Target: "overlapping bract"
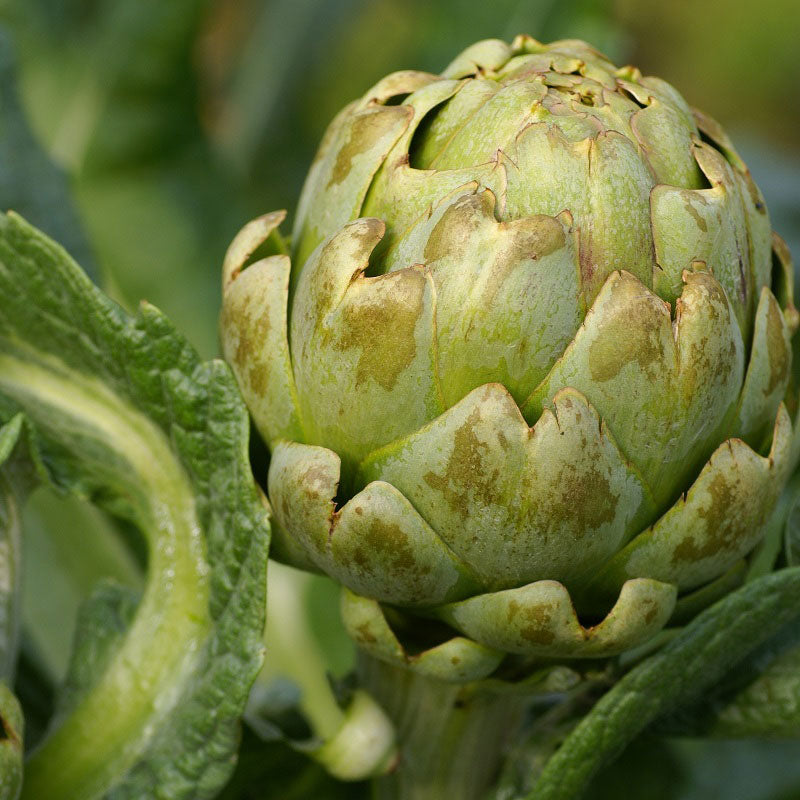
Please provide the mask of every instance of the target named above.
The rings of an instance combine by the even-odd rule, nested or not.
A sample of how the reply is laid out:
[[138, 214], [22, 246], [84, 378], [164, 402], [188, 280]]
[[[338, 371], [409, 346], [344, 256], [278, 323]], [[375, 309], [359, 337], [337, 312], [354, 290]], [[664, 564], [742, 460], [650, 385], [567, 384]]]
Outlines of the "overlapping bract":
[[[407, 71], [390, 75], [334, 119], [308, 176], [295, 222], [292, 255], [274, 255], [249, 263], [283, 218], [273, 214], [250, 223], [234, 241], [224, 264], [222, 345], [272, 457], [268, 482], [279, 548], [289, 561], [331, 574], [348, 587], [344, 617], [361, 646], [441, 676], [449, 669], [464, 679], [494, 670], [502, 652], [548, 657], [592, 657], [614, 653], [642, 641], [668, 623], [679, 593], [690, 601], [695, 590], [711, 598], [756, 544], [800, 448], [797, 426], [782, 403], [789, 385], [792, 337], [798, 325], [788, 253], [772, 233], [761, 193], [718, 125], [689, 109], [673, 87], [630, 68], [617, 69], [582, 41], [543, 44], [520, 36], [511, 45], [489, 40], [469, 48], [440, 76]], [[442, 621], [464, 635], [412, 657], [383, 617], [382, 602]]]

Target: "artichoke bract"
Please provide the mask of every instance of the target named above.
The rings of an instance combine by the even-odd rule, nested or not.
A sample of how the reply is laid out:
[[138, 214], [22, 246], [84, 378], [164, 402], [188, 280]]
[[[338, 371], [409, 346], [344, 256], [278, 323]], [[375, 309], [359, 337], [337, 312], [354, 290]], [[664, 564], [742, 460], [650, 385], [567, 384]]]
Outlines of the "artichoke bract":
[[327, 573], [346, 586], [343, 610], [349, 632], [369, 653], [439, 677], [465, 681], [490, 674], [507, 654], [546, 658], [593, 658], [619, 653], [715, 599], [739, 580], [799, 453], [789, 388], [793, 335], [798, 326], [789, 253], [771, 230], [764, 199], [723, 130], [662, 80], [617, 66], [580, 40], [544, 44], [523, 35], [510, 44], [490, 39], [468, 48], [440, 75], [405, 70], [386, 77], [333, 119], [307, 177], [295, 219], [290, 255], [276, 231], [285, 214], [271, 213], [248, 224], [232, 243], [224, 264], [221, 339], [257, 428], [272, 452], [267, 483], [277, 555], [295, 565]]

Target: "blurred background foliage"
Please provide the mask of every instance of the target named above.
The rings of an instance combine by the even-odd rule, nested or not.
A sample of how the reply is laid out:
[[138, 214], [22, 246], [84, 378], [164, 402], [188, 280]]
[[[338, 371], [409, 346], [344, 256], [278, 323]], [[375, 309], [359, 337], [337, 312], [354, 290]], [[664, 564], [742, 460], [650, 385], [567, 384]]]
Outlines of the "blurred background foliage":
[[[162, 308], [207, 357], [216, 354], [220, 264], [228, 242], [246, 219], [277, 208], [293, 208], [318, 141], [336, 111], [390, 71], [407, 68], [439, 71], [463, 48], [477, 39], [527, 32], [543, 40], [585, 37], [619, 64], [632, 63], [675, 84], [691, 104], [704, 109], [726, 126], [764, 192], [775, 228], [800, 254], [800, 8], [797, 0], [672, 0], [668, 4], [635, 0], [225, 0], [0, 0], [0, 207], [16, 209], [60, 241], [108, 292], [129, 309], [143, 297]], [[47, 688], [64, 673], [76, 609], [98, 577], [107, 575], [136, 586], [142, 567], [134, 533], [96, 511], [41, 491], [29, 509], [25, 588], [27, 684], [18, 688], [32, 715], [31, 732], [45, 722]], [[630, 797], [675, 799], [786, 800], [800, 797], [800, 745], [792, 742], [704, 742], [650, 737], [637, 744], [597, 781], [592, 798]], [[272, 590], [273, 618], [307, 626], [302, 636], [276, 622], [264, 687], [291, 669], [292, 662], [330, 664], [341, 675], [353, 657], [337, 623], [335, 591], [321, 579], [275, 580], [289, 599]], [[242, 769], [236, 774], [237, 797], [356, 797], [330, 787], [314, 766], [286, 785], [280, 775], [297, 754], [259, 758], [255, 735], [248, 732]], [[324, 679], [319, 665], [300, 690], [312, 697]], [[306, 614], [279, 613], [300, 603]]]

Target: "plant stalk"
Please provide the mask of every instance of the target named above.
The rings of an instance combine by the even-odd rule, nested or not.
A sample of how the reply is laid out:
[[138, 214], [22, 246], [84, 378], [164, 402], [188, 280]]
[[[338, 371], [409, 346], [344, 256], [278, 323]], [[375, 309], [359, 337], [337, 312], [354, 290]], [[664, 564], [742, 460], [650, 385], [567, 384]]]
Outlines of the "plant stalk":
[[487, 682], [464, 684], [448, 683], [379, 661], [363, 653], [359, 653], [359, 672], [362, 684], [384, 708], [396, 726], [400, 752], [397, 768], [390, 775], [374, 780], [373, 797], [377, 800], [475, 800], [483, 797], [497, 776], [507, 747], [521, 727], [527, 706], [526, 700], [517, 693], [500, 691]]

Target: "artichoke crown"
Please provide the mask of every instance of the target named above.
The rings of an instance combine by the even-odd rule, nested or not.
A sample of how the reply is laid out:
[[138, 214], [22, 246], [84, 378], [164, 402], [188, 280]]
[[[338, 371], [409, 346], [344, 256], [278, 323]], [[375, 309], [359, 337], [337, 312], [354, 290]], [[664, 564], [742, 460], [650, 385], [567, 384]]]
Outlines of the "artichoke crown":
[[[332, 575], [346, 585], [345, 618], [356, 640], [382, 657], [459, 680], [489, 674], [507, 653], [546, 657], [592, 657], [619, 652], [706, 603], [737, 581], [797, 457], [799, 437], [785, 405], [798, 314], [793, 306], [791, 265], [784, 244], [772, 234], [763, 196], [720, 126], [688, 106], [669, 83], [615, 65], [582, 41], [542, 43], [520, 36], [511, 45], [491, 39], [469, 47], [440, 75], [409, 71], [391, 74], [333, 119], [309, 172], [295, 218], [291, 249], [253, 262], [252, 254], [274, 234], [284, 214], [270, 214], [247, 225], [228, 250], [223, 272], [222, 345], [272, 457], [268, 481], [277, 550], [288, 561]], [[385, 604], [441, 620], [459, 633], [411, 654], [383, 614]]]

